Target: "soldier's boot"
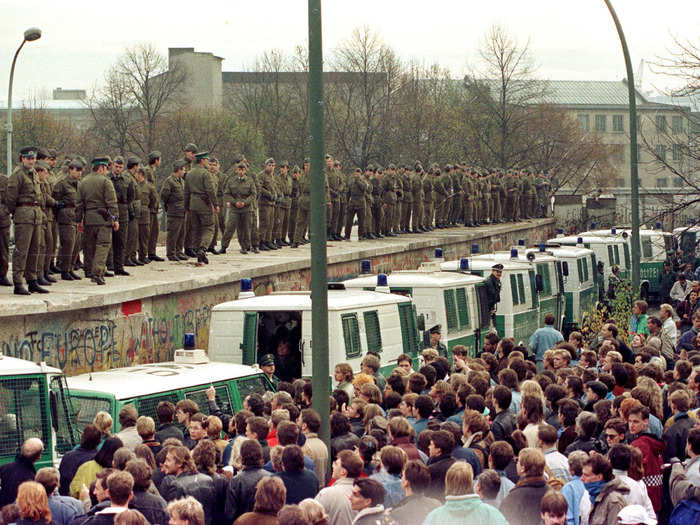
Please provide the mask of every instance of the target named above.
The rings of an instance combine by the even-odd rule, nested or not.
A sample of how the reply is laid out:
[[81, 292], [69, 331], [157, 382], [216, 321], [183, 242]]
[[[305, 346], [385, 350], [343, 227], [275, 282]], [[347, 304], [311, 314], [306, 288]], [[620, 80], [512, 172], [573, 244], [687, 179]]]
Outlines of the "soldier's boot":
[[206, 253], [206, 249], [204, 248], [200, 248], [197, 258], [199, 262], [205, 264], [209, 264], [208, 257], [207, 259]]
[[165, 260], [154, 253], [153, 254], [149, 254], [148, 257], [151, 261], [163, 262]]
[[30, 295], [30, 293], [25, 286], [21, 283], [15, 283], [14, 286], [14, 294], [19, 295]]
[[70, 273], [71, 272], [61, 272], [61, 279], [67, 281], [72, 281], [74, 280]]
[[106, 282], [102, 276], [93, 276], [90, 280], [98, 285], [106, 285]]
[[41, 286], [50, 286], [51, 284], [51, 282], [50, 282], [44, 278], [44, 276], [40, 274], [37, 278], [36, 283]]
[[79, 280], [83, 279], [74, 272], [75, 271], [72, 271], [68, 272], [73, 279], [74, 280]]
[[[49, 290], [42, 288], [39, 284], [37, 280], [30, 280], [32, 281], [28, 281], [28, 288], [29, 292], [34, 293], [49, 293]], [[17, 291], [17, 288], [15, 288], [15, 291]]]
[[49, 270], [51, 273], [58, 274], [62, 273], [60, 269], [56, 266], [54, 259], [52, 259], [50, 263]]
[[257, 246], [253, 245], [252, 249], [253, 253], [259, 253], [259, 250]]
[[57, 281], [57, 279], [56, 279], [51, 276], [52, 274], [48, 271], [47, 270], [44, 274], [44, 279], [50, 283], [56, 283]]
[[8, 279], [6, 275], [4, 275], [0, 277], [0, 286], [12, 286], [12, 284]]

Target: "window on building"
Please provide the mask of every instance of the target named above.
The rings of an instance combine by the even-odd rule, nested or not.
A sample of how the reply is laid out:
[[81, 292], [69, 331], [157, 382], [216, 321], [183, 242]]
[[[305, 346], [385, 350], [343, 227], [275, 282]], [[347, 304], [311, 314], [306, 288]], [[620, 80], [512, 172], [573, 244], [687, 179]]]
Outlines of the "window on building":
[[673, 161], [678, 161], [682, 160], [683, 155], [682, 150], [682, 145], [680, 144], [674, 144], [672, 148], [672, 157]]
[[662, 115], [657, 115], [656, 118], [656, 127], [658, 132], [665, 132], [666, 130], [667, 123], [666, 118], [666, 116]]
[[605, 115], [595, 115], [595, 128], [596, 132], [605, 132], [606, 130], [606, 126], [607, 116]]
[[664, 177], [660, 177], [656, 179], [656, 186], [660, 188], [667, 188], [668, 186], [668, 178]]
[[614, 146], [613, 155], [613, 159], [617, 162], [622, 164], [625, 160], [625, 146], [623, 145], [616, 145]]
[[583, 114], [579, 114], [578, 117], [579, 122], [583, 131], [585, 132], [589, 132], [590, 130], [589, 115]]
[[672, 116], [672, 131], [674, 134], [677, 133], [681, 133], [683, 132], [683, 128], [682, 117], [680, 116]]
[[622, 115], [613, 115], [613, 131], [616, 132], [623, 132], [624, 130], [624, 116]]
[[666, 145], [663, 145], [659, 144], [661, 145], [656, 145], [655, 149], [655, 153], [659, 160], [663, 162], [667, 161], [666, 160], [666, 152], [667, 148]]
[[616, 181], [616, 186], [619, 187], [625, 187], [625, 179], [623, 178], [617, 178]]
[[683, 180], [679, 177], [674, 177], [673, 182], [674, 187], [679, 188], [683, 186]]

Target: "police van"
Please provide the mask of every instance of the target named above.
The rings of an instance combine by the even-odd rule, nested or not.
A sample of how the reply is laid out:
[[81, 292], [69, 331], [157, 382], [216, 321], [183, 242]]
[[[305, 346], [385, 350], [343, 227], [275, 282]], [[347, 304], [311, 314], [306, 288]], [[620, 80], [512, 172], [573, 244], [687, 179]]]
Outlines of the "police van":
[[[596, 236], [582, 234], [577, 236], [558, 237], [547, 242], [548, 245], [579, 247], [586, 248], [592, 250], [596, 259], [595, 269], [598, 267], [597, 262], [601, 262], [602, 273], [604, 280], [602, 283], [603, 289], [607, 290], [609, 285], [609, 278], [612, 273], [612, 268], [616, 265], [619, 269], [619, 277], [625, 279], [629, 279], [631, 266], [630, 247], [628, 243], [620, 237]], [[599, 273], [595, 273], [596, 280]]]
[[[673, 250], [674, 242], [674, 234], [662, 231], [659, 224], [659, 229], [640, 229], [640, 259], [639, 263], [640, 271], [640, 289], [641, 297], [648, 301], [651, 296], [659, 296], [659, 276], [663, 270], [663, 263], [668, 257], [668, 252]], [[621, 239], [625, 243], [627, 251], [631, 252], [631, 230], [614, 228], [608, 230], [596, 230], [589, 233], [603, 237], [609, 237]], [[696, 253], [694, 244], [691, 253]]]
[[[295, 368], [285, 372], [293, 377], [310, 377], [312, 373], [312, 299], [309, 291], [274, 292], [264, 296], [254, 296], [250, 290], [250, 279], [241, 279], [242, 298], [212, 307], [209, 337], [209, 356], [213, 359], [230, 363], [255, 364], [263, 354], [276, 354], [281, 341], [293, 354], [290, 360]], [[347, 362], [355, 372], [359, 372], [361, 361], [369, 350], [381, 354], [382, 372], [388, 373], [395, 368], [396, 358], [403, 353], [416, 357], [419, 349], [418, 326], [413, 304], [410, 298], [386, 292], [355, 290], [346, 290], [342, 283], [330, 283], [328, 293], [329, 366], [332, 374], [335, 364]]]
[[[473, 358], [483, 346], [483, 336], [489, 331], [490, 317], [484, 301], [479, 301], [479, 295], [485, 293], [483, 278], [468, 274], [462, 274], [440, 271], [439, 265], [434, 268], [426, 266], [416, 271], [398, 271], [387, 275], [387, 285], [391, 293], [404, 295], [412, 298], [418, 316], [424, 328], [421, 335], [425, 347], [429, 342], [428, 329], [438, 324], [442, 325], [442, 335], [441, 342], [448, 348], [448, 357], [452, 356], [452, 348], [457, 345], [464, 345]], [[377, 282], [377, 275], [367, 275], [342, 282], [347, 289], [374, 290]]]
[[36, 363], [0, 354], [0, 465], [14, 460], [23, 442], [28, 439], [34, 437], [41, 439], [44, 445], [44, 452], [35, 465], [37, 469], [46, 466], [57, 466], [62, 454], [74, 448], [81, 440], [74, 421], [74, 414], [64, 375], [61, 370], [48, 366], [44, 363]]
[[[440, 265], [443, 271], [456, 272], [466, 272], [486, 278], [490, 277], [492, 265], [499, 263], [503, 265], [503, 272], [501, 278], [500, 302], [497, 304], [494, 322], [494, 328], [500, 337], [512, 337], [517, 345], [521, 342], [527, 345], [533, 332], [539, 328], [539, 308], [535, 272], [530, 264], [519, 261], [515, 253], [513, 259], [504, 259], [501, 255], [491, 254], [480, 255], [465, 259], [445, 262]], [[479, 298], [485, 302], [486, 296]]]
[[700, 226], [693, 225], [691, 226], [687, 226], [674, 228], [673, 235], [677, 247], [682, 250], [685, 256], [691, 255], [692, 259], [688, 259], [693, 263], [693, 267], [696, 267], [700, 261]]
[[72, 404], [76, 411], [76, 422], [80, 429], [91, 423], [98, 411], [105, 411], [112, 416], [115, 431], [119, 431], [118, 414], [124, 405], [133, 404], [139, 415], [149, 416], [158, 421], [156, 411], [158, 404], [164, 400], [174, 404], [183, 399], [190, 399], [198, 405], [201, 412], [208, 415], [206, 391], [212, 385], [215, 389], [217, 406], [225, 413], [232, 414], [241, 409], [245, 398], [250, 394], [276, 390], [259, 368], [226, 362], [210, 362], [204, 350], [176, 350], [174, 361], [139, 365], [81, 374], [67, 378]]
[[[564, 246], [556, 245], [557, 239], [548, 242], [546, 247], [541, 245], [537, 250], [544, 251], [557, 259], [557, 265], [561, 267], [561, 273], [564, 286], [565, 305], [562, 331], [567, 338], [570, 332], [581, 328], [583, 318], [585, 313], [590, 311], [594, 308], [600, 292], [597, 278], [598, 272], [598, 266], [595, 255], [592, 250], [580, 247]], [[529, 248], [528, 253], [536, 250]]]

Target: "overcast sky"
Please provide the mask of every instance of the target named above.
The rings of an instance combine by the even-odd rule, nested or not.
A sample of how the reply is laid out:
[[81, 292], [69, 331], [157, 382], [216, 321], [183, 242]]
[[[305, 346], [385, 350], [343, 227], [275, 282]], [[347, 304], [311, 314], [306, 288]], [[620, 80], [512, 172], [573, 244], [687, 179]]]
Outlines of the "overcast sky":
[[[44, 31], [41, 39], [24, 46], [16, 69], [14, 99], [50, 93], [53, 87], [91, 89], [103, 78], [105, 72], [127, 46], [151, 41], [164, 55], [169, 47], [193, 47], [198, 51], [209, 51], [224, 58], [223, 71], [246, 70], [263, 50], [277, 48], [291, 52], [296, 45], [307, 43], [307, 2], [300, 0], [206, 0], [202, 1], [122, 0], [116, 3], [75, 0], [48, 2], [44, 0], [0, 0], [0, 100], [6, 100], [6, 89], [12, 57], [27, 27], [36, 26]], [[369, 25], [403, 58], [442, 64], [460, 77], [475, 60], [475, 47], [492, 24], [502, 24], [523, 43], [529, 38], [540, 77], [553, 80], [619, 80], [626, 76], [617, 33], [602, 0], [511, 0], [489, 1], [439, 0], [324, 0], [323, 5], [324, 53], [328, 54], [341, 41], [349, 37], [354, 27]], [[635, 72], [641, 59], [652, 61], [672, 48], [672, 35], [697, 41], [700, 34], [700, 2], [696, 0], [673, 0], [667, 3], [648, 0], [613, 0], [629, 43]], [[672, 82], [645, 69], [643, 89], [663, 88]]]

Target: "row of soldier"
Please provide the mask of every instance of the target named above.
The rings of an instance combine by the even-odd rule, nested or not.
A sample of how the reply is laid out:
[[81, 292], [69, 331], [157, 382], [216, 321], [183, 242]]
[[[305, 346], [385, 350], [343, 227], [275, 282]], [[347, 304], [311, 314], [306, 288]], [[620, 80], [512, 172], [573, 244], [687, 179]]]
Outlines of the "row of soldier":
[[[105, 276], [129, 275], [124, 266], [139, 266], [163, 259], [155, 253], [160, 228], [158, 215], [161, 205], [167, 216], [167, 259], [175, 261], [196, 257], [200, 263], [208, 263], [207, 253], [225, 253], [235, 233], [242, 253], [279, 249], [285, 246], [297, 247], [308, 242], [311, 185], [309, 160], [305, 158], [301, 168], [267, 159], [263, 170], [254, 174], [244, 156], [237, 159], [232, 174], [221, 173], [219, 161], [190, 143], [184, 150], [184, 159], [174, 162], [171, 174], [156, 191], [157, 172], [161, 164], [161, 153], [150, 152], [146, 166], [136, 157], [98, 157], [91, 168], [112, 184], [96, 184], [97, 190], [114, 191], [114, 209], [106, 193], [93, 202], [80, 201], [79, 183], [88, 164], [82, 157], [67, 158], [58, 169], [56, 151], [25, 147], [20, 154], [20, 164], [9, 179], [0, 177], [0, 285], [15, 285], [15, 293], [45, 292], [58, 273], [64, 281], [81, 279], [74, 271], [83, 266], [86, 276], [103, 285]], [[328, 155], [326, 161], [327, 239], [348, 241], [356, 218], [360, 241], [405, 233], [421, 233], [462, 224], [472, 226], [545, 216], [549, 185], [546, 174], [529, 171], [501, 171], [479, 172], [464, 163], [424, 169], [421, 164], [366, 168], [343, 174], [341, 163]], [[13, 256], [13, 284], [8, 281], [10, 213], [15, 225], [15, 252]], [[100, 233], [91, 232], [92, 240], [84, 233], [85, 219], [99, 223]], [[84, 251], [84, 263], [78, 256]]]

